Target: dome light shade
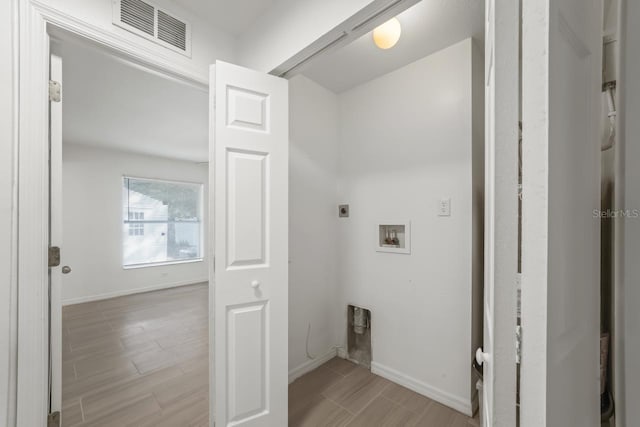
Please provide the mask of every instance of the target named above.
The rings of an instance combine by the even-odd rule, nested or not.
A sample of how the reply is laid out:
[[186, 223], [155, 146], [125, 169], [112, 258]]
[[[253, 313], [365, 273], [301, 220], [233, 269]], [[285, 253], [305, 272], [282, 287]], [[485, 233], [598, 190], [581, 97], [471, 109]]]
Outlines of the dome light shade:
[[401, 33], [401, 27], [400, 23], [397, 18], [393, 18], [388, 21], [374, 29], [373, 32], [373, 38], [375, 45], [381, 49], [388, 49], [393, 47], [398, 41], [400, 37]]

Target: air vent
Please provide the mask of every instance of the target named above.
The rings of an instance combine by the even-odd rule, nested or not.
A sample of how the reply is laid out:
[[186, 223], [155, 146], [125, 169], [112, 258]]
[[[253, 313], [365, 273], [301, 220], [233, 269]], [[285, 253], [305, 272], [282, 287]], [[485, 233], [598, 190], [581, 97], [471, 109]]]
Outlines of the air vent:
[[158, 31], [157, 38], [182, 50], [185, 50], [186, 46], [186, 24], [183, 22], [159, 10], [157, 15], [158, 19]]
[[191, 31], [189, 23], [164, 10], [159, 9], [151, 3], [140, 0], [113, 0], [113, 24], [170, 49], [188, 56], [191, 56]]
[[155, 8], [152, 6], [140, 0], [121, 0], [120, 17], [121, 22], [130, 26], [149, 35], [154, 36]]

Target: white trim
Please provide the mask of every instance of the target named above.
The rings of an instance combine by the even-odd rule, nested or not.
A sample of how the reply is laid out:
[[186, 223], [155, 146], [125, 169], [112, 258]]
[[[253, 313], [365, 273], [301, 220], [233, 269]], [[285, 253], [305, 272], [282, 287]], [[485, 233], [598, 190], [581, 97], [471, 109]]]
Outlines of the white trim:
[[[5, 415], [0, 418], [0, 424], [4, 421], [8, 427], [17, 425], [17, 393], [18, 333], [17, 329], [18, 315], [18, 218], [18, 173], [19, 117], [19, 49], [20, 45], [19, 36], [19, 0], [11, 0], [9, 7], [12, 15], [11, 34], [12, 40], [11, 47], [12, 79], [10, 83], [13, 89], [11, 97], [12, 104], [11, 108], [13, 117], [11, 121], [12, 131], [11, 141], [12, 149], [12, 158], [11, 165], [12, 169], [11, 200], [10, 258], [9, 263], [9, 283], [5, 284], [8, 288], [8, 317], [9, 323], [6, 327], [5, 332], [8, 338], [8, 358], [6, 368], [8, 369], [7, 380], [4, 391], [6, 395], [6, 401], [0, 401], [0, 412], [5, 411]], [[0, 391], [0, 396], [4, 392]]]
[[43, 16], [26, 0], [20, 2], [19, 43], [19, 102], [18, 181], [18, 345], [16, 423], [19, 426], [46, 426], [48, 407], [48, 270], [47, 266], [48, 228], [48, 113], [47, 84], [49, 77], [49, 41]]
[[474, 405], [472, 401], [454, 395], [436, 388], [398, 371], [376, 362], [371, 362], [371, 372], [425, 396], [466, 415], [472, 416]]
[[145, 287], [104, 293], [95, 295], [79, 297], [67, 299], [62, 301], [62, 306], [66, 306], [88, 302], [103, 300], [117, 297], [130, 295], [178, 287], [194, 285], [207, 282], [209, 278], [204, 278], [197, 280], [191, 280], [160, 284]]
[[550, 26], [549, 1], [529, 2], [525, 0], [522, 4], [522, 108], [523, 134], [522, 154], [523, 160], [522, 183], [526, 193], [522, 201], [522, 234], [521, 319], [523, 327], [522, 358], [520, 381], [520, 422], [522, 427], [542, 426], [547, 425], [547, 382], [548, 344], [547, 329], [548, 309], [549, 209], [548, 193], [549, 187], [549, 86], [549, 30]]
[[[517, 379], [515, 354], [515, 330], [517, 323], [517, 293], [516, 289], [518, 241], [518, 200], [515, 196], [518, 180], [518, 127], [519, 93], [518, 89], [519, 63], [519, 3], [511, 0], [486, 0], [484, 129], [485, 133], [484, 193], [484, 276], [483, 351], [491, 357], [484, 365], [483, 392], [483, 424], [487, 426], [516, 426], [516, 409]], [[529, 197], [530, 188], [525, 185]]]
[[[165, 53], [134, 42], [122, 35], [108, 31], [95, 25], [88, 23], [68, 14], [58, 10], [41, 0], [21, 0], [25, 3], [31, 3], [31, 7], [48, 23], [106, 47], [118, 54], [123, 55], [140, 63], [182, 80], [208, 86], [208, 74], [195, 67], [176, 65], [176, 58], [172, 56], [175, 52], [169, 51]], [[21, 27], [21, 36], [25, 33]]]
[[[205, 243], [207, 251], [208, 272], [209, 282], [210, 283], [208, 296], [209, 330], [209, 402], [210, 426], [215, 427], [215, 416], [212, 415], [216, 413], [215, 396], [216, 391], [215, 382], [215, 328], [216, 324], [215, 319], [215, 293], [214, 291], [215, 283], [215, 196], [213, 190], [215, 187], [215, 172], [211, 166], [208, 170], [208, 188], [207, 201], [209, 205], [208, 218], [208, 233], [210, 237]], [[215, 120], [211, 118], [211, 114], [215, 111], [215, 91], [211, 90], [208, 94], [209, 121], [208, 144], [208, 159], [210, 165], [215, 165], [215, 157], [214, 153], [215, 143], [213, 137], [215, 130]], [[211, 85], [215, 86], [215, 65], [211, 65], [209, 71], [210, 74], [209, 79]]]
[[338, 348], [333, 348], [323, 355], [311, 360], [308, 360], [295, 368], [289, 370], [289, 383], [291, 383], [298, 378], [309, 372], [314, 370], [338, 355]]
[[132, 270], [153, 267], [165, 266], [185, 264], [203, 262], [204, 260], [203, 256], [198, 258], [195, 258], [179, 260], [172, 260], [161, 262], [156, 262], [137, 264], [123, 265], [122, 268], [124, 270]]

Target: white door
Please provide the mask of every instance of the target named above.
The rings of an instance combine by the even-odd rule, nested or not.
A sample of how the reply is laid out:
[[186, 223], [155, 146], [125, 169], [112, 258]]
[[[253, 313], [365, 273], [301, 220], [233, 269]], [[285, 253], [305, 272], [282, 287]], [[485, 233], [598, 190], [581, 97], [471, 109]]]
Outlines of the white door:
[[[50, 101], [50, 241], [49, 246], [60, 247], [63, 254], [62, 241], [62, 104], [61, 97], [59, 101]], [[61, 410], [62, 385], [61, 381], [62, 367], [62, 347], [61, 298], [62, 266], [51, 267], [49, 276], [50, 326], [50, 364], [49, 371], [50, 413]], [[55, 55], [51, 55], [50, 62], [50, 80], [59, 84], [60, 93], [62, 82], [62, 59]]]
[[483, 364], [483, 427], [512, 427], [516, 425], [516, 373], [515, 340], [517, 293], [516, 289], [518, 238], [518, 203], [517, 194], [518, 172], [518, 117], [519, 101], [518, 88], [519, 66], [518, 62], [519, 46], [519, 6], [516, 0], [486, 0], [485, 69], [485, 256], [484, 337], [483, 350], [478, 349], [476, 356], [478, 362]]
[[600, 426], [599, 382], [600, 274], [600, 219], [594, 212], [600, 208], [600, 143], [602, 64], [602, 0], [541, 0], [535, 2], [523, 1], [523, 254], [522, 296], [523, 356], [521, 383], [521, 423], [522, 427], [559, 426]]
[[215, 368], [211, 378], [216, 426], [249, 426], [272, 427], [287, 425], [288, 345], [288, 81], [279, 78], [219, 61], [210, 70], [211, 125], [210, 174], [213, 180], [215, 271], [213, 275], [213, 300], [214, 322], [212, 342]]

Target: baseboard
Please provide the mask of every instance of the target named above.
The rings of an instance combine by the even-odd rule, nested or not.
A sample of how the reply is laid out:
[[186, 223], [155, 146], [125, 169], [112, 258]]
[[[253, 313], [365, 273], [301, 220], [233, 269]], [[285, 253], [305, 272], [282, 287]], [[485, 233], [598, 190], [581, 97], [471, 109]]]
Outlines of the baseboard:
[[305, 374], [317, 368], [331, 359], [337, 356], [337, 349], [333, 348], [323, 355], [307, 361], [289, 371], [289, 383], [292, 383], [296, 379]]
[[177, 287], [190, 285], [207, 282], [208, 278], [197, 280], [192, 280], [169, 283], [161, 284], [142, 288], [130, 289], [88, 296], [67, 299], [62, 301], [62, 306], [72, 305], [82, 303], [96, 301], [129, 295]]
[[338, 347], [340, 348], [337, 348], [337, 356], [343, 359], [348, 359], [348, 353], [346, 349], [342, 347]]
[[425, 396], [444, 405], [456, 410], [468, 416], [472, 416], [473, 409], [473, 405], [471, 401], [453, 395], [426, 384], [396, 370], [372, 361], [371, 366], [371, 372]]

